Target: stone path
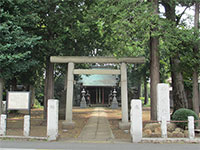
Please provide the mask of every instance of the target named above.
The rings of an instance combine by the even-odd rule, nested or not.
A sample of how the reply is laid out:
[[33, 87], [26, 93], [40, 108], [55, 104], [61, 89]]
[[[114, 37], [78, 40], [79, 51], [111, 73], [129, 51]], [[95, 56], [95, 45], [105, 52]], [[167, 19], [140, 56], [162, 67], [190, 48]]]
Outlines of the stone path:
[[87, 123], [81, 132], [79, 136], [79, 139], [82, 141], [112, 141], [114, 138], [114, 136], [110, 127], [110, 125], [107, 118], [107, 114], [104, 112], [105, 108], [101, 108], [103, 107], [99, 108], [95, 108], [93, 113], [92, 113], [90, 118], [89, 119]]

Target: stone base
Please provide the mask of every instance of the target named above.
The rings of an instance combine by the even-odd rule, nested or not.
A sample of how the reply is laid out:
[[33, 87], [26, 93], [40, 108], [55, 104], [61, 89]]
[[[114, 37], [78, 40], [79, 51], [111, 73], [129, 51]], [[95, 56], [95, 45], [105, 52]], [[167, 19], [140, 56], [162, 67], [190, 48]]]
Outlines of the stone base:
[[65, 120], [65, 121], [62, 122], [62, 129], [73, 129], [75, 126], [75, 122], [69, 122]]
[[86, 101], [81, 101], [80, 104], [80, 108], [87, 108], [87, 106]]
[[112, 109], [117, 109], [118, 107], [118, 102], [112, 102], [111, 106], [109, 107]]
[[129, 130], [130, 129], [131, 123], [129, 122], [125, 123], [121, 122], [119, 122], [119, 128], [123, 130]]

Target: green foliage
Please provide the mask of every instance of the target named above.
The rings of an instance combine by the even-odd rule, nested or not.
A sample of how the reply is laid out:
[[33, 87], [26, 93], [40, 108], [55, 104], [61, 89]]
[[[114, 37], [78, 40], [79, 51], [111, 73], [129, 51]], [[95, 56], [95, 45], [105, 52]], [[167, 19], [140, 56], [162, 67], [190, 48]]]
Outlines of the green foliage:
[[33, 108], [42, 108], [44, 107], [40, 105], [42, 104], [36, 99], [35, 98]]
[[[193, 111], [189, 109], [182, 108], [177, 110], [176, 110], [172, 116], [172, 120], [177, 121], [186, 121], [188, 120], [188, 116], [193, 116], [194, 118], [194, 120], [198, 120], [198, 118], [197, 114]], [[175, 124], [179, 127], [183, 128], [184, 130], [188, 125], [188, 123], [186, 122], [175, 122]], [[195, 124], [196, 128], [198, 126], [198, 122], [196, 122]]]
[[151, 101], [149, 97], [148, 99], [148, 103], [144, 105], [144, 103], [145, 97], [140, 97], [139, 99], [141, 100], [144, 107], [150, 107], [151, 105]]
[[[2, 77], [5, 79], [11, 79], [16, 76], [23, 72], [27, 72], [31, 67], [33, 67], [38, 64], [37, 60], [33, 58], [33, 52], [32, 52], [34, 48], [38, 43], [40, 39], [41, 38], [37, 36], [27, 32], [26, 27], [28, 22], [30, 23], [35, 16], [35, 14], [30, 14], [30, 9], [32, 8], [27, 6], [30, 6], [30, 1], [26, 0], [22, 1], [12, 1], [2, 0], [0, 3], [0, 13], [1, 11], [0, 19], [1, 23], [0, 30], [0, 73], [1, 71], [0, 77]], [[27, 7], [23, 7], [25, 3]], [[29, 25], [30, 29], [31, 25]]]

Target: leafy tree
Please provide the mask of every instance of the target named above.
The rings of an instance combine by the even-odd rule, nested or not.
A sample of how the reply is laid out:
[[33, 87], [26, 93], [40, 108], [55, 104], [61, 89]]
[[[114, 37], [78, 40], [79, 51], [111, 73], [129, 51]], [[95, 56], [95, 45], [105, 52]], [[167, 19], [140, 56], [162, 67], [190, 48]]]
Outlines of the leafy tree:
[[[196, 57], [194, 58], [196, 58], [195, 65], [193, 73], [193, 109], [198, 116], [199, 114], [199, 95], [198, 80], [199, 74], [198, 76], [198, 71], [199, 67], [198, 63], [196, 63], [198, 59], [198, 57], [194, 56]], [[194, 53], [196, 55], [198, 53], [199, 49], [199, 33], [198, 35], [199, 25], [199, 8], [200, 2], [196, 2], [195, 5], [195, 11], [194, 22], [195, 32], [193, 32], [197, 35], [196, 39], [198, 39], [197, 41], [198, 42], [194, 44], [194, 49], [193, 47]]]
[[[34, 53], [33, 52], [36, 45], [38, 45], [40, 38], [32, 33], [31, 33], [27, 31], [27, 27], [32, 27], [29, 24], [37, 21], [37, 18], [35, 14], [31, 12], [32, 6], [32, 1], [25, 0], [21, 1], [8, 0], [2, 0], [0, 3], [0, 23], [1, 21], [0, 28], [0, 73], [1, 83], [6, 80], [8, 81], [12, 81], [13, 87], [15, 87], [17, 78], [26, 73], [33, 67], [35, 67], [38, 63], [38, 62], [35, 57], [33, 57]], [[0, 95], [2, 95], [2, 89], [1, 87]], [[2, 98], [0, 102], [1, 103]]]
[[35, 11], [38, 15], [40, 19], [36, 33], [42, 37], [43, 42], [40, 48], [40, 54], [44, 64], [45, 70], [45, 85], [44, 90], [45, 88], [44, 100], [45, 112], [44, 116], [46, 119], [47, 100], [54, 97], [54, 84], [53, 79], [55, 75], [54, 72], [55, 67], [50, 61], [50, 56], [61, 55], [75, 56], [92, 55], [92, 52], [99, 48], [98, 46], [99, 34], [96, 30], [97, 28], [96, 23], [94, 26], [90, 21], [89, 23], [86, 16], [88, 10], [90, 6], [93, 1], [85, 0], [62, 1], [58, 0], [52, 0], [50, 1], [38, 1], [35, 7]]
[[[182, 73], [181, 64], [182, 58], [183, 58], [181, 54], [187, 51], [180, 51], [185, 49], [189, 50], [182, 44], [187, 40], [185, 37], [189, 38], [190, 34], [185, 34], [184, 26], [181, 26], [180, 23], [181, 16], [184, 14], [185, 10], [179, 15], [176, 14], [175, 11], [176, 6], [179, 4], [183, 6], [186, 6], [186, 9], [192, 5], [197, 1], [186, 1], [188, 0], [180, 1], [170, 1], [162, 0], [161, 3], [164, 6], [166, 19], [168, 26], [170, 26], [170, 30], [166, 30], [168, 33], [164, 35], [167, 43], [170, 54], [170, 55], [171, 74], [172, 78], [173, 96], [174, 104], [174, 111], [180, 108], [186, 108], [187, 106], [187, 100], [184, 88], [184, 79]], [[191, 59], [193, 58], [189, 57], [186, 54], [186, 56]]]

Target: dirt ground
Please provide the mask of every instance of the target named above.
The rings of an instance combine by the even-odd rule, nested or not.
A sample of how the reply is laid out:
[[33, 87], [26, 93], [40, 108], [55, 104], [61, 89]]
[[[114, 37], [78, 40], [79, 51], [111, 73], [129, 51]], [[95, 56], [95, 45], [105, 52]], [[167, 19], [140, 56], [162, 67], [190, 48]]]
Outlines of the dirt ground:
[[[86, 124], [92, 110], [91, 108], [85, 109], [74, 108], [73, 111], [73, 120], [75, 123], [75, 127], [74, 129], [66, 130], [62, 130], [62, 122], [65, 120], [59, 120], [59, 136], [62, 138], [70, 139], [77, 138], [85, 124]], [[47, 121], [43, 119], [43, 110], [41, 109], [32, 109], [31, 112], [31, 127], [30, 136], [45, 137], [46, 137], [47, 132]], [[23, 111], [19, 111], [18, 113], [8, 115], [7, 128], [7, 135], [18, 136], [22, 136], [23, 134], [23, 116], [27, 113]]]
[[[78, 108], [73, 108], [73, 120], [75, 123], [75, 128], [73, 129], [66, 130], [62, 130], [62, 124], [63, 120], [59, 120], [59, 137], [62, 139], [76, 139], [79, 135], [82, 129], [85, 125], [90, 116], [90, 115], [93, 110], [93, 108], [82, 109]], [[121, 109], [111, 109], [107, 108], [106, 111], [109, 122], [114, 135], [116, 139], [131, 139], [130, 133], [120, 129], [119, 127], [119, 123], [121, 119]], [[31, 129], [30, 136], [45, 137], [46, 137], [46, 120], [43, 119], [43, 110], [41, 109], [32, 109], [31, 112]], [[23, 111], [14, 114], [10, 114], [8, 115], [7, 128], [7, 135], [22, 136], [23, 134], [23, 116], [27, 113]], [[150, 109], [146, 108], [143, 111], [143, 120], [149, 120], [150, 118], [149, 110]]]
[[[63, 130], [62, 127], [62, 122], [65, 120], [59, 120], [59, 138], [63, 140], [71, 140], [69, 139], [75, 140], [77, 139], [81, 131], [87, 122], [93, 110], [93, 108], [81, 109], [77, 107], [78, 108], [73, 108], [73, 120], [75, 123], [75, 128], [67, 130]], [[122, 114], [121, 109], [112, 109], [106, 108], [105, 111], [107, 114], [108, 119], [110, 124], [110, 126], [115, 137], [115, 139], [126, 140], [131, 140], [131, 138], [130, 134], [128, 130], [121, 130], [119, 127], [119, 123], [121, 119]], [[43, 110], [41, 109], [32, 109], [31, 112], [31, 129], [30, 136], [42, 137], [46, 137], [47, 124], [46, 120], [43, 119]], [[7, 135], [18, 136], [23, 136], [23, 119], [24, 115], [28, 112], [20, 111], [17, 113], [10, 114], [8, 115], [7, 126]], [[150, 108], [144, 107], [143, 110], [143, 125], [146, 125], [145, 121], [148, 122], [150, 121]]]

